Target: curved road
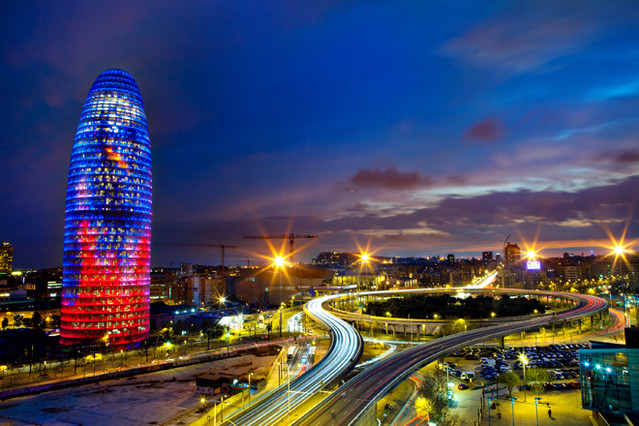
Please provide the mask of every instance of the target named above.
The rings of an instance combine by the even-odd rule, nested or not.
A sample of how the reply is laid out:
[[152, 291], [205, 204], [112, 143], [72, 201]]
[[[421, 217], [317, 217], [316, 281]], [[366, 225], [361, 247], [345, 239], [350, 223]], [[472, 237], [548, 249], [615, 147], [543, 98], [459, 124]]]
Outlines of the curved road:
[[363, 349], [363, 339], [349, 324], [323, 309], [321, 305], [335, 296], [327, 296], [309, 301], [305, 306], [305, 312], [332, 332], [331, 344], [324, 358], [305, 374], [290, 382], [290, 393], [287, 386], [269, 394], [252, 404], [250, 408], [231, 418], [236, 425], [274, 425], [286, 420], [289, 413], [305, 403], [324, 387], [340, 379], [353, 368], [361, 356]]
[[536, 328], [554, 322], [585, 317], [606, 309], [608, 304], [604, 299], [592, 296], [558, 293], [553, 294], [577, 299], [579, 303], [576, 307], [556, 314], [546, 315], [518, 322], [476, 329], [438, 339], [430, 343], [414, 347], [398, 354], [359, 374], [335, 392], [321, 404], [295, 424], [312, 425], [352, 425], [369, 410], [376, 410], [375, 402], [412, 374], [416, 370], [455, 350], [490, 339]]

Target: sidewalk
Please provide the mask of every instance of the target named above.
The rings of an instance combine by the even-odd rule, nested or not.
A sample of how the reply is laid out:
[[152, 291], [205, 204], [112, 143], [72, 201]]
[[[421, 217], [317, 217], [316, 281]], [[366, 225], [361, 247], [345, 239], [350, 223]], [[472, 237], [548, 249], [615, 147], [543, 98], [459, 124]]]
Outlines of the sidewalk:
[[[541, 395], [542, 399], [537, 407], [538, 413], [539, 425], [561, 425], [574, 426], [591, 425], [591, 412], [581, 408], [581, 393], [579, 389], [559, 391], [550, 391]], [[462, 391], [455, 392], [455, 412], [461, 415], [468, 424], [475, 424], [477, 420], [477, 411], [480, 407], [481, 389]], [[514, 405], [514, 424], [520, 426], [537, 426], [535, 411], [535, 396], [529, 390], [526, 394], [526, 402], [524, 402], [524, 391], [514, 390], [512, 396], [518, 398]], [[490, 425], [513, 425], [511, 402], [507, 397], [507, 390], [501, 390], [497, 409], [490, 410]], [[483, 426], [489, 424], [488, 413], [488, 405], [483, 407], [483, 417], [479, 424]], [[552, 411], [552, 418], [548, 418], [548, 409], [548, 402]], [[497, 419], [497, 412], [501, 412], [501, 419]], [[488, 393], [485, 399], [487, 401]]]

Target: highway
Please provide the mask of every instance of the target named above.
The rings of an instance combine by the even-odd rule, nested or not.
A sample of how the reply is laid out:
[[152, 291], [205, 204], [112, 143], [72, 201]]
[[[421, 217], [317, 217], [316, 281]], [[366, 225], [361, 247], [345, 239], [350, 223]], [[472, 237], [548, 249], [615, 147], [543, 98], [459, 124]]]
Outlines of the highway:
[[[554, 294], [578, 300], [578, 305], [565, 311], [554, 314], [545, 315], [526, 320], [472, 330], [441, 338], [429, 343], [417, 346], [397, 354], [362, 372], [338, 389], [328, 398], [296, 423], [300, 425], [353, 425], [369, 410], [373, 410], [373, 415], [376, 415], [375, 402], [407, 378], [416, 370], [458, 349], [490, 339], [540, 327], [554, 322], [585, 317], [606, 309], [608, 304], [605, 300], [597, 297], [573, 294], [544, 292], [544, 294]], [[367, 292], [377, 294], [382, 292]]]
[[349, 324], [323, 309], [322, 304], [336, 296], [327, 296], [309, 301], [304, 308], [307, 314], [328, 329], [332, 335], [330, 347], [325, 356], [305, 374], [291, 381], [278, 390], [270, 393], [253, 403], [250, 408], [243, 411], [236, 416], [231, 417], [232, 422], [237, 425], [256, 425], [265, 426], [278, 424], [287, 421], [289, 414], [309, 400], [325, 387], [334, 383], [339, 380], [357, 364], [363, 350], [363, 339]]

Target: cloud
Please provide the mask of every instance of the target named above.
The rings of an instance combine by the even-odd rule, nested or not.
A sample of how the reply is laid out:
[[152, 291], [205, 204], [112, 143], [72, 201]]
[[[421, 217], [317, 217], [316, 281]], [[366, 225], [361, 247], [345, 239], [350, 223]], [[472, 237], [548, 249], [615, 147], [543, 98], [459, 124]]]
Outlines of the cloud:
[[431, 178], [422, 176], [417, 171], [407, 172], [399, 171], [395, 166], [382, 169], [360, 169], [356, 174], [349, 178], [349, 181], [356, 186], [364, 187], [400, 189], [408, 189], [420, 187], [426, 187], [431, 185]]
[[488, 118], [476, 123], [464, 134], [464, 139], [471, 141], [475, 140], [483, 142], [492, 142], [501, 138], [504, 133], [504, 126], [497, 118]]
[[515, 3], [511, 8], [460, 36], [445, 43], [442, 49], [442, 53], [477, 67], [495, 68], [514, 73], [520, 73], [536, 69], [557, 58], [574, 53], [589, 42], [599, 25], [593, 20], [574, 12], [571, 8], [560, 6], [539, 7], [535, 4], [535, 9]]
[[616, 151], [609, 151], [602, 154], [601, 158], [610, 160], [615, 163], [620, 164], [630, 164], [639, 163], [639, 150], [634, 149], [626, 149], [628, 150]]
[[[505, 236], [511, 233], [518, 236], [518, 242], [531, 241], [537, 236], [542, 248], [552, 249], [555, 253], [574, 248], [586, 249], [605, 245], [606, 234], [603, 226], [609, 227], [615, 236], [621, 235], [623, 227], [639, 196], [639, 177], [635, 176], [609, 185], [573, 191], [530, 191], [496, 192], [479, 196], [459, 197], [450, 195], [434, 206], [422, 208], [409, 213], [401, 213], [380, 217], [372, 212], [366, 212], [366, 206], [361, 203], [338, 219], [328, 220], [319, 215], [290, 217], [282, 216], [261, 217], [254, 221], [244, 219], [154, 223], [153, 243], [166, 241], [238, 244], [238, 249], [227, 254], [231, 263], [249, 257], [254, 259], [257, 253], [267, 254], [267, 245], [262, 241], [242, 240], [240, 236], [258, 233], [276, 233], [291, 232], [316, 234], [319, 238], [303, 242], [311, 244], [297, 255], [295, 259], [310, 259], [322, 251], [339, 250], [356, 250], [355, 241], [372, 241], [372, 247], [381, 249], [379, 255], [427, 255], [444, 252], [479, 252], [483, 250], [500, 250]], [[166, 259], [176, 259], [178, 250], [154, 245], [154, 264], [161, 264]], [[627, 236], [639, 235], [639, 216], [630, 221]], [[202, 249], [201, 262], [210, 262], [211, 250]], [[181, 260], [188, 261], [189, 257], [184, 255]]]

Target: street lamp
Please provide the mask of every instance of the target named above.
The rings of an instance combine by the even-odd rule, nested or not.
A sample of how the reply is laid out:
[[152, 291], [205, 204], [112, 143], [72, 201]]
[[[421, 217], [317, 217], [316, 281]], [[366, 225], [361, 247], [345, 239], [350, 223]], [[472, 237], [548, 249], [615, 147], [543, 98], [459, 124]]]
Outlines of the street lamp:
[[280, 316], [279, 327], [279, 334], [280, 340], [282, 337], [282, 323], [283, 319], [282, 318], [283, 310], [285, 306], [284, 302], [281, 302], [280, 308], [279, 311]]
[[255, 374], [253, 372], [248, 374], [248, 404], [250, 407], [251, 399], [251, 376]]
[[290, 364], [287, 363], [287, 404], [288, 416], [288, 420], [287, 424], [291, 424], [290, 419], [290, 370]]
[[511, 397], [511, 403], [512, 421], [512, 425], [515, 426], [514, 413], [514, 404], [516, 400], [518, 400], [519, 399], [515, 397]]
[[[276, 256], [273, 260], [273, 266], [275, 267], [276, 271], [279, 269], [279, 276], [280, 298], [280, 302], [284, 301], [283, 300], [283, 296], [282, 275], [283, 271], [282, 270], [287, 264], [287, 263], [284, 257], [280, 256]], [[281, 336], [281, 329], [280, 331], [280, 338]]]
[[521, 362], [523, 366], [523, 378], [524, 384], [523, 382], [524, 388], [524, 402], [526, 402], [526, 387], [527, 389], [526, 382], [526, 366], [528, 365], [529, 361], [523, 352], [519, 354], [519, 359]]
[[538, 404], [541, 399], [542, 401], [542, 398], [540, 397], [535, 397], [535, 404], [536, 418], [536, 422], [537, 426], [539, 425], [538, 416]]

